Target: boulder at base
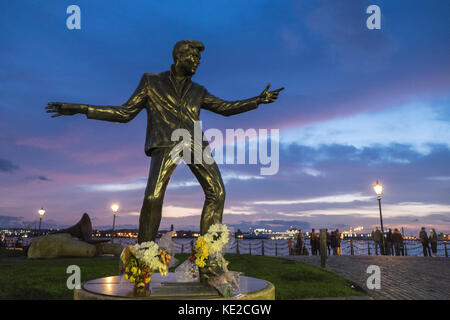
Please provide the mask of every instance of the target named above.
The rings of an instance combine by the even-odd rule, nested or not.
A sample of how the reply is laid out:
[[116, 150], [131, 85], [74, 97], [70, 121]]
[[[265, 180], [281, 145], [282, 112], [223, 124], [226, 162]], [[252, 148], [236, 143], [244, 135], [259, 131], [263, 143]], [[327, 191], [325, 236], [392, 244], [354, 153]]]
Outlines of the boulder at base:
[[97, 255], [108, 254], [112, 254], [116, 256], [120, 256], [121, 252], [122, 254], [123, 249], [122, 245], [118, 244], [110, 243], [99, 243], [95, 245], [96, 247], [97, 252], [96, 253]]
[[28, 258], [31, 259], [49, 258], [66, 257], [92, 257], [96, 255], [96, 246], [82, 241], [72, 239], [71, 235], [67, 233], [63, 233], [59, 234], [55, 234], [38, 237], [33, 239], [28, 251]]

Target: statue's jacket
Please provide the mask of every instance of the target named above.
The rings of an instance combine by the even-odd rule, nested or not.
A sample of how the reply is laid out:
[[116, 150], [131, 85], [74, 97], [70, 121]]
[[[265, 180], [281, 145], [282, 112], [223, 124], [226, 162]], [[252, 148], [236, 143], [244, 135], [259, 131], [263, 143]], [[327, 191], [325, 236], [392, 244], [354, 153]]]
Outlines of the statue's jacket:
[[176, 129], [185, 128], [194, 138], [194, 123], [199, 120], [200, 110], [205, 109], [226, 116], [242, 113], [258, 107], [257, 97], [245, 100], [231, 101], [225, 101], [212, 95], [202, 86], [194, 82], [190, 78], [186, 79], [181, 89], [176, 84], [171, 70], [157, 74], [151, 73], [145, 73], [142, 77], [138, 87], [128, 101], [121, 106], [96, 106], [88, 105], [87, 112], [87, 118], [93, 119], [125, 123], [135, 118], [144, 107], [147, 111], [147, 127], [145, 147], [145, 152], [149, 157], [155, 148], [171, 148], [179, 142], [171, 140], [172, 132]]

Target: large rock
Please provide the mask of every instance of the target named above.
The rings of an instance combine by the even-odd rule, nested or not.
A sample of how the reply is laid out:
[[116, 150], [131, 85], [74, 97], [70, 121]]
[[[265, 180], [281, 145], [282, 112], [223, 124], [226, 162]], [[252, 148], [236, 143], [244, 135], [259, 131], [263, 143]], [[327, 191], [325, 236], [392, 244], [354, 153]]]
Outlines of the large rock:
[[93, 257], [97, 254], [96, 246], [82, 241], [72, 239], [72, 235], [65, 233], [55, 234], [34, 238], [28, 251], [28, 258], [31, 259], [47, 258], [68, 257]]
[[108, 243], [99, 243], [94, 246], [96, 246], [97, 254], [96, 252], [97, 255], [108, 254], [112, 254], [116, 256], [120, 256], [121, 253], [124, 248], [120, 244]]

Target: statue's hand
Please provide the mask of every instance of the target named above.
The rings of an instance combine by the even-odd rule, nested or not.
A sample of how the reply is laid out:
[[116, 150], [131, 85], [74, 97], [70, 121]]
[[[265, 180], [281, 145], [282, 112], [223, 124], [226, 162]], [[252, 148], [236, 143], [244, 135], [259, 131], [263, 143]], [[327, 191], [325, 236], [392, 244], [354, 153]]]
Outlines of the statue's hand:
[[272, 103], [278, 98], [278, 95], [280, 91], [284, 90], [284, 86], [283, 88], [276, 89], [278, 90], [269, 91], [270, 85], [270, 83], [269, 83], [262, 93], [258, 96], [258, 103], [261, 103], [265, 104]]
[[46, 112], [49, 113], [53, 113], [51, 116], [52, 118], [57, 117], [63, 115], [73, 115], [79, 113], [85, 113], [81, 105], [77, 104], [65, 103], [54, 102], [50, 102], [46, 108]]

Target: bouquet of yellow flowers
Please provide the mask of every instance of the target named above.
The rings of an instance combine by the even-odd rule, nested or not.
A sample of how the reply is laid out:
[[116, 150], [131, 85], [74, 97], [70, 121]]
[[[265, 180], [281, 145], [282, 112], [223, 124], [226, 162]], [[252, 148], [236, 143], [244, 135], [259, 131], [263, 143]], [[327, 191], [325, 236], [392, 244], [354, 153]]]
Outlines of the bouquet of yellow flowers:
[[229, 235], [230, 231], [226, 225], [218, 223], [213, 225], [209, 228], [207, 233], [199, 237], [195, 245], [192, 249], [191, 255], [189, 259], [181, 264], [175, 271], [178, 282], [191, 282], [200, 280], [201, 282], [206, 283], [215, 288], [222, 296], [227, 297], [237, 296], [240, 292], [240, 286], [239, 273], [227, 270], [228, 262], [224, 257], [223, 254], [229, 244], [230, 237]]
[[121, 258], [121, 270], [125, 278], [129, 280], [130, 282], [135, 284], [135, 289], [143, 289], [148, 288], [148, 284], [151, 279], [152, 272], [159, 271], [163, 276], [167, 276], [167, 270], [171, 260], [170, 254], [164, 249], [159, 247], [155, 242], [151, 241], [152, 242], [146, 242], [132, 246], [128, 246], [122, 251]]
[[[240, 290], [239, 277], [238, 273], [229, 271], [227, 267], [228, 263], [223, 255], [223, 251], [225, 251], [230, 239], [229, 234], [229, 230], [226, 225], [217, 223], [213, 225], [209, 228], [207, 233], [199, 237], [192, 251], [189, 261], [192, 265], [198, 267], [198, 273], [201, 281], [207, 283], [216, 289], [223, 297], [230, 297], [239, 294]], [[185, 267], [179, 271], [192, 272], [193, 268]], [[190, 274], [185, 274], [184, 278], [191, 279], [197, 277]]]
[[141, 286], [145, 285], [149, 283], [151, 279], [152, 272], [148, 266], [139, 262], [135, 257], [132, 257], [127, 265], [124, 270], [124, 275], [125, 279], [127, 279], [132, 283], [136, 283], [137, 286]]
[[200, 236], [197, 240], [197, 241], [190, 259], [191, 262], [195, 262], [195, 264], [202, 268], [206, 265], [206, 261], [204, 260], [208, 259], [209, 255], [209, 246], [204, 237]]
[[225, 246], [229, 240], [229, 230], [227, 226], [223, 224], [218, 223], [211, 226], [206, 234], [202, 236], [198, 237], [196, 244], [194, 248], [191, 256], [189, 260], [195, 263], [198, 267], [203, 268], [205, 267], [207, 262], [210, 257], [221, 253]]

